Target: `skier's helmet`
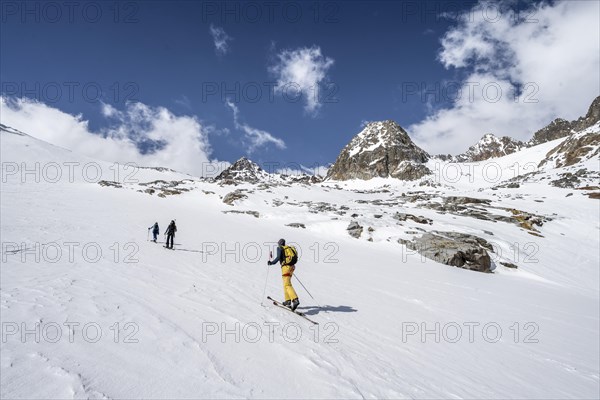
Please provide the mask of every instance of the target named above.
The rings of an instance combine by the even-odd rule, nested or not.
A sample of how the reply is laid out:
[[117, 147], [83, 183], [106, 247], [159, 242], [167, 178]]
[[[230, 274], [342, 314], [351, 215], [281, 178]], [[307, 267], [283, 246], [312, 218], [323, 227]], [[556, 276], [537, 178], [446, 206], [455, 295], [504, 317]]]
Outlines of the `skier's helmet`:
[[283, 238], [278, 241], [278, 246], [285, 246], [285, 238], [284, 240]]

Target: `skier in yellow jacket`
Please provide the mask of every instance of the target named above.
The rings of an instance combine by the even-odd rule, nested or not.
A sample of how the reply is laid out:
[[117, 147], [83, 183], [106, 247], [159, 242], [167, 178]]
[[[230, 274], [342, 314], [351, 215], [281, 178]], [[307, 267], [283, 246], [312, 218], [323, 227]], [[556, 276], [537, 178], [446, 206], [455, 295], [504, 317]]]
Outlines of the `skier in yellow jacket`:
[[277, 255], [275, 259], [268, 261], [268, 265], [273, 265], [280, 261], [281, 266], [284, 292], [285, 301], [283, 303], [284, 306], [289, 307], [294, 311], [298, 307], [299, 303], [298, 297], [292, 285], [291, 280], [294, 271], [297, 258], [297, 254], [295, 248], [290, 246], [286, 246], [284, 238], [278, 241]]

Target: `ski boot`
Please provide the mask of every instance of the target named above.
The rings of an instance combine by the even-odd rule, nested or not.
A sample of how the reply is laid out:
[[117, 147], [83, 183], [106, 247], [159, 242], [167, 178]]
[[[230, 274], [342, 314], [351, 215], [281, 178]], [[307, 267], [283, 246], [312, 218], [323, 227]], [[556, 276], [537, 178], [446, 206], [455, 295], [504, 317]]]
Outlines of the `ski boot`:
[[282, 305], [286, 307], [291, 308], [291, 300], [287, 300], [283, 302]]
[[298, 298], [294, 299], [293, 298], [291, 305], [291, 310], [294, 311], [295, 311], [297, 307], [298, 307], [300, 303], [298, 299]]

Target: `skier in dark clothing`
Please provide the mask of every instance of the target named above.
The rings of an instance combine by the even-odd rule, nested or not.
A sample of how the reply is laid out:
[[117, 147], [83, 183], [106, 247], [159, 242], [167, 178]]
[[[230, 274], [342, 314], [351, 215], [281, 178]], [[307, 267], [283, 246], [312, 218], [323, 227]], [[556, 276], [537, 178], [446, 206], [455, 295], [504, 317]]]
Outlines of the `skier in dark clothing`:
[[157, 222], [155, 222], [155, 223], [152, 227], [148, 228], [148, 230], [152, 229], [153, 238], [153, 242], [157, 243], [157, 238], [159, 234], [159, 226]]
[[174, 220], [172, 220], [169, 225], [165, 233], [166, 235], [166, 246], [164, 247], [168, 248], [173, 249], [174, 238], [176, 231], [177, 233], [177, 228]]

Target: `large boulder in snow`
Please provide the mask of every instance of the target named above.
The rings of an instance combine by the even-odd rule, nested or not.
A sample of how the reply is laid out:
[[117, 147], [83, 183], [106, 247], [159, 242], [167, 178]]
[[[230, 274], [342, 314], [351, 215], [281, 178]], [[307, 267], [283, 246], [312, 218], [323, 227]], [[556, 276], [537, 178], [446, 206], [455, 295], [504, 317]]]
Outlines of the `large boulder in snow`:
[[236, 201], [246, 199], [248, 196], [238, 189], [225, 195], [222, 201], [226, 204], [233, 206]]
[[399, 242], [403, 244], [408, 248], [415, 251], [428, 258], [441, 263], [448, 265], [481, 272], [491, 272], [495, 267], [487, 251], [493, 251], [492, 247], [486, 240], [476, 236], [462, 233], [452, 232], [441, 232], [435, 231], [426, 233], [412, 241], [408, 241], [400, 239]]
[[346, 229], [350, 235], [351, 236], [358, 239], [361, 235], [363, 231], [363, 227], [358, 224], [357, 222], [353, 221], [352, 221]]
[[376, 177], [390, 177], [413, 180], [431, 172], [422, 164], [429, 159], [429, 155], [423, 150], [414, 144], [404, 129], [395, 122], [390, 120], [378, 122], [371, 122], [344, 147], [333, 166], [328, 170], [327, 179], [338, 180], [361, 179], [366, 180]]

